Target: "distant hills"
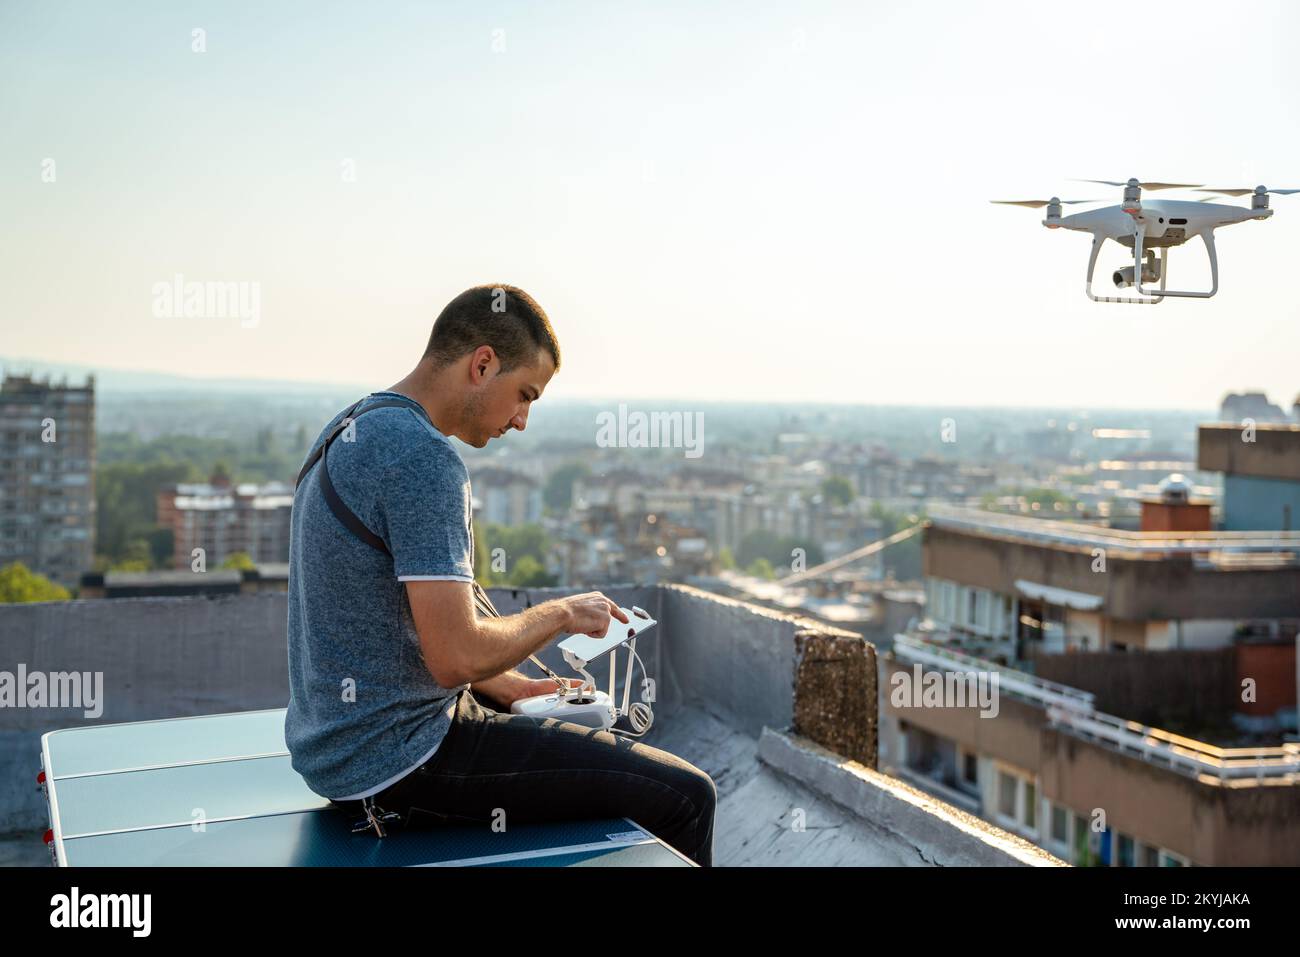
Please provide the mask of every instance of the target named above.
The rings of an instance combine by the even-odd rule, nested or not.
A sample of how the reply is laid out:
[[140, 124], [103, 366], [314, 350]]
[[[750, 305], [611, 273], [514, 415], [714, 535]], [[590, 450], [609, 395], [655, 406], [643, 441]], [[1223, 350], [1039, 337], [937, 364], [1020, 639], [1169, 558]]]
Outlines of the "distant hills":
[[30, 374], [41, 378], [50, 377], [57, 381], [66, 377], [70, 383], [82, 383], [88, 374], [95, 374], [97, 391], [128, 393], [178, 393], [217, 392], [243, 394], [306, 395], [347, 393], [366, 394], [370, 387], [355, 384], [242, 378], [204, 378], [135, 370], [125, 370], [13, 357], [0, 356], [0, 369], [6, 374], [23, 375]]

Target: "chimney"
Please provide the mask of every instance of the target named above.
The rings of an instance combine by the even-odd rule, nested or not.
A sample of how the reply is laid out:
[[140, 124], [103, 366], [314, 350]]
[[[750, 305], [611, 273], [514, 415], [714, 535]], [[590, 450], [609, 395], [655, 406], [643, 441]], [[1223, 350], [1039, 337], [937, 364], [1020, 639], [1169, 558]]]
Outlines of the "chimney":
[[1180, 473], [1173, 473], [1162, 480], [1159, 486], [1159, 498], [1142, 501], [1141, 532], [1193, 532], [1212, 531], [1210, 502], [1191, 501], [1192, 484]]

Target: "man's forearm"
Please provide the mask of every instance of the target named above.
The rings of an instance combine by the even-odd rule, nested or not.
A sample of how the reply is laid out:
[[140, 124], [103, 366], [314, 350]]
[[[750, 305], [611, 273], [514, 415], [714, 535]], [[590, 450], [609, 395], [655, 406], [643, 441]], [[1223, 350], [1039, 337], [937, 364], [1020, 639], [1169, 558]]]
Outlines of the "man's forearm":
[[530, 654], [543, 647], [568, 625], [569, 615], [564, 606], [557, 602], [547, 602], [528, 609], [521, 613], [501, 618], [479, 618], [476, 623], [476, 632], [472, 647], [466, 649], [465, 681], [482, 688], [484, 681], [491, 681], [521, 662]]

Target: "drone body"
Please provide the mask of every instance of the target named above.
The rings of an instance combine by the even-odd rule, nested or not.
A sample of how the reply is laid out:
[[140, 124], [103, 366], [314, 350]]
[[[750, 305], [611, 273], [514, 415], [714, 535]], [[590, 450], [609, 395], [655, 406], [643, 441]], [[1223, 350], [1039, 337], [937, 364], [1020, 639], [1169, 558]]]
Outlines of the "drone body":
[[[1252, 204], [1249, 208], [1216, 202], [1160, 199], [1141, 201], [1142, 189], [1194, 188], [1194, 184], [1144, 183], [1132, 178], [1126, 184], [1110, 181], [1088, 181], [1125, 187], [1122, 204], [1061, 216], [1062, 205], [1093, 202], [1089, 200], [1063, 201], [1055, 197], [1049, 200], [993, 201], [998, 203], [1048, 209], [1042, 224], [1050, 229], [1061, 228], [1091, 233], [1093, 240], [1087, 271], [1086, 293], [1092, 301], [1128, 304], [1157, 304], [1166, 297], [1211, 298], [1218, 291], [1218, 268], [1214, 229], [1249, 220], [1265, 220], [1273, 215], [1268, 198], [1270, 193], [1289, 194], [1300, 190], [1271, 190], [1263, 186], [1252, 189], [1203, 190], [1199, 191], [1237, 196], [1251, 194]], [[1209, 291], [1183, 291], [1166, 289], [1168, 250], [1197, 237], [1204, 242], [1211, 266], [1212, 286]], [[1136, 286], [1139, 297], [1099, 297], [1092, 292], [1093, 273], [1101, 247], [1107, 238], [1133, 251], [1134, 265], [1115, 271], [1112, 278], [1117, 288]], [[1153, 290], [1144, 285], [1159, 281], [1159, 287]]]

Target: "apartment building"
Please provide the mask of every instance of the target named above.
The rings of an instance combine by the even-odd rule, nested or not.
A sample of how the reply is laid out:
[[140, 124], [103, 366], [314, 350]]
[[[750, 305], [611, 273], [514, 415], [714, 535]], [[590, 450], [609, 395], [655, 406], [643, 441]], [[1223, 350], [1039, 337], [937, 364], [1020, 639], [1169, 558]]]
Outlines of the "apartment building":
[[1254, 425], [1202, 425], [1199, 429], [1198, 464], [1201, 469], [1223, 473], [1223, 528], [1232, 531], [1280, 529], [1287, 531], [1300, 529], [1300, 424], [1258, 424]]
[[475, 469], [471, 476], [474, 516], [479, 522], [515, 526], [541, 522], [543, 507], [541, 483], [531, 476], [512, 469], [487, 467]]
[[192, 570], [197, 549], [202, 549], [205, 568], [215, 569], [234, 553], [247, 553], [257, 565], [287, 562], [289, 553], [290, 515], [293, 502], [293, 486], [277, 482], [260, 485], [248, 483], [235, 485], [225, 478], [215, 476], [207, 483], [182, 483], [161, 489], [157, 498], [157, 522], [172, 530], [174, 538], [173, 569]]
[[[1143, 505], [1142, 532], [960, 509], [934, 509], [923, 541], [927, 619], [896, 638], [880, 662], [881, 761], [908, 779], [1076, 864], [1123, 866], [1300, 864], [1300, 739], [1296, 737], [1297, 630], [1300, 625], [1300, 533], [1289, 531], [1215, 531], [1210, 526], [1210, 504], [1190, 499], [1186, 481], [1174, 477]], [[933, 702], [889, 693], [933, 674], [997, 684], [996, 709], [938, 696]]]
[[17, 562], [63, 586], [74, 586], [92, 563], [95, 532], [95, 385], [93, 375], [80, 387], [31, 377], [7, 375], [0, 385], [0, 566]]

